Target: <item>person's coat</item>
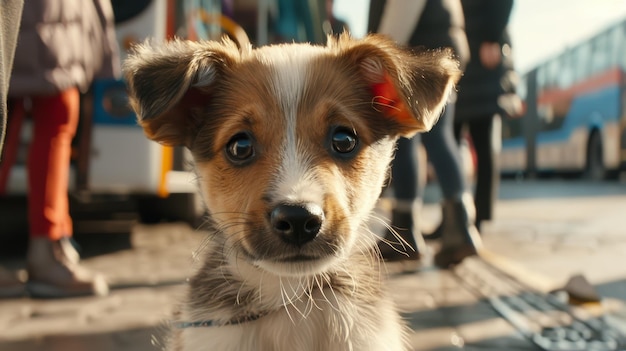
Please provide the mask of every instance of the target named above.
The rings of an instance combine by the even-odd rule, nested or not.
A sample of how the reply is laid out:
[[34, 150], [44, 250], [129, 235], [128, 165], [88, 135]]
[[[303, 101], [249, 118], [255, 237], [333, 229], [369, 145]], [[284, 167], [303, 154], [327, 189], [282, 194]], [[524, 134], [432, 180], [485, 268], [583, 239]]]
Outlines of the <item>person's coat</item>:
[[[513, 0], [462, 0], [463, 11], [465, 19], [465, 29], [470, 49], [470, 59], [467, 65], [463, 76], [457, 86], [458, 94], [456, 108], [455, 121], [459, 123], [478, 118], [492, 118], [495, 114], [499, 114], [503, 117], [514, 116], [518, 115], [521, 107], [521, 100], [516, 94], [516, 87], [518, 83], [518, 76], [514, 70], [511, 42], [507, 29], [507, 25], [513, 4]], [[487, 68], [480, 61], [480, 47], [483, 42], [494, 42], [500, 44], [501, 62], [494, 68]]]
[[[458, 60], [462, 69], [469, 58], [469, 52], [468, 45], [464, 29], [463, 10], [458, 0], [409, 0], [412, 1], [425, 1], [424, 7], [416, 23], [406, 23], [407, 29], [413, 30], [406, 45], [418, 49], [424, 49], [433, 50], [441, 48], [452, 48]], [[368, 32], [378, 32], [382, 17], [386, 4], [386, 0], [371, 0], [368, 22]]]
[[82, 91], [87, 90], [94, 78], [110, 78], [119, 77], [121, 72], [119, 56], [114, 30], [113, 10], [109, 0], [28, 0], [24, 2], [21, 24], [9, 88], [9, 96], [14, 97], [37, 95], [52, 95], [76, 86]]

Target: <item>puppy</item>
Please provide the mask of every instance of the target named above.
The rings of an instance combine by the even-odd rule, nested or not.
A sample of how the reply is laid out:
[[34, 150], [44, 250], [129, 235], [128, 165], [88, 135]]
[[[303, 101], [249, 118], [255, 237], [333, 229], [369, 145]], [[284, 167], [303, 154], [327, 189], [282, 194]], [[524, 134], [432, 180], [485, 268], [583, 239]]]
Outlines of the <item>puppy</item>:
[[202, 252], [203, 262], [190, 281], [186, 298], [167, 344], [170, 350], [322, 350], [407, 350], [406, 328], [381, 282], [379, 258], [376, 252], [377, 235], [366, 226], [384, 183], [397, 138], [430, 129], [442, 111], [448, 95], [460, 75], [457, 63], [447, 50], [412, 53], [379, 36], [372, 35], [358, 41], [345, 34], [337, 38], [329, 38], [326, 46], [295, 44], [238, 48], [231, 40], [195, 42], [177, 40], [162, 44], [145, 43], [124, 64], [131, 103], [147, 136], [164, 145], [185, 145], [193, 154], [199, 186], [209, 214], [210, 242]]

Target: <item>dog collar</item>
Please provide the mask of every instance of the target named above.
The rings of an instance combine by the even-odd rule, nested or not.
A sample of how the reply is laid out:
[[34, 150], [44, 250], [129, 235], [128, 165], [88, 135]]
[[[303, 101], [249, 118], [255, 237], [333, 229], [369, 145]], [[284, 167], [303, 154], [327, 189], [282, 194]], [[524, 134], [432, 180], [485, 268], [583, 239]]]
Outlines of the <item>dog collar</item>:
[[174, 327], [181, 329], [191, 328], [212, 327], [219, 327], [223, 326], [236, 325], [257, 320], [267, 314], [266, 312], [265, 314], [261, 314], [249, 315], [238, 318], [235, 318], [228, 321], [219, 323], [214, 320], [208, 320], [187, 322], [183, 321], [173, 323]]

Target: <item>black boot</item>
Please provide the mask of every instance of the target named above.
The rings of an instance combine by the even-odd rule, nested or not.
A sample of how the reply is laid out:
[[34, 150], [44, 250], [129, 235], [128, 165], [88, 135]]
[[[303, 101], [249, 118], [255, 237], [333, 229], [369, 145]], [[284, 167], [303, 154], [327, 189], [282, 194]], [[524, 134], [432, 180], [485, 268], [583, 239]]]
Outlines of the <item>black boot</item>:
[[391, 228], [393, 228], [393, 232], [388, 229], [384, 238], [378, 242], [378, 248], [383, 259], [387, 262], [402, 262], [405, 267], [403, 271], [412, 271], [418, 269], [421, 257], [421, 248], [424, 248], [423, 240], [414, 223], [414, 211], [394, 209], [392, 212], [392, 217]]
[[476, 255], [482, 246], [481, 238], [474, 224], [475, 212], [473, 200], [469, 194], [465, 194], [461, 199], [448, 200], [444, 201], [442, 208], [443, 212], [441, 228], [441, 248], [434, 258], [435, 265], [441, 268], [447, 268], [463, 261], [466, 257]]

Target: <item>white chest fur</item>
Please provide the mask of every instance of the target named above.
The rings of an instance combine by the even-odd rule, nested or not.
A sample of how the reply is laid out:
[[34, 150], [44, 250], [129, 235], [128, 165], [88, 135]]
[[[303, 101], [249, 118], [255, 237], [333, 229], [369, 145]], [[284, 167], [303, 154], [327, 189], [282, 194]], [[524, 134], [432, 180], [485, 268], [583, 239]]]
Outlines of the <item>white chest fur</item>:
[[226, 351], [290, 351], [294, 350], [305, 351], [343, 351], [347, 350], [362, 351], [395, 351], [406, 350], [404, 326], [389, 299], [378, 299], [370, 303], [356, 302], [345, 296], [335, 294], [328, 289], [327, 291], [317, 291], [311, 298], [296, 302], [292, 306], [269, 314], [257, 320], [230, 326], [189, 328], [183, 329], [179, 335], [184, 347], [180, 350], [189, 351], [215, 350]]

